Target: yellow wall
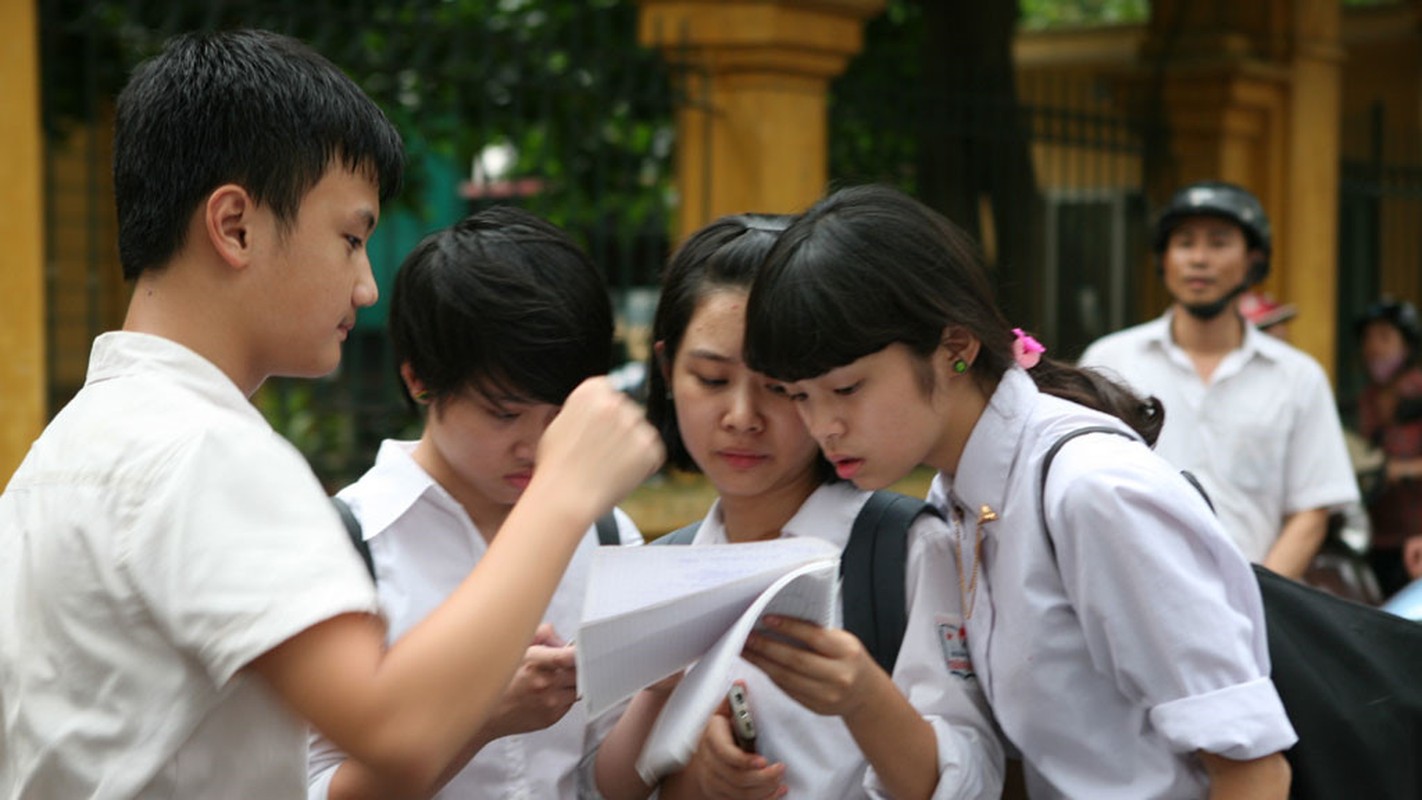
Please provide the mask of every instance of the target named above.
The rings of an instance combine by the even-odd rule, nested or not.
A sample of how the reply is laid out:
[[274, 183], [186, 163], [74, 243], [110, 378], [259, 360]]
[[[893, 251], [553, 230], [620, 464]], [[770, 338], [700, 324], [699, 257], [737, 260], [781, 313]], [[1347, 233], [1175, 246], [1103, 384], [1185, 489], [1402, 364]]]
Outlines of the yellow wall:
[[43, 286], [43, 225], [42, 162], [36, 8], [33, 2], [0, 3], [0, 94], [5, 108], [0, 117], [0, 240], [5, 249], [4, 265], [0, 269], [0, 484], [6, 483], [45, 422], [44, 317]]

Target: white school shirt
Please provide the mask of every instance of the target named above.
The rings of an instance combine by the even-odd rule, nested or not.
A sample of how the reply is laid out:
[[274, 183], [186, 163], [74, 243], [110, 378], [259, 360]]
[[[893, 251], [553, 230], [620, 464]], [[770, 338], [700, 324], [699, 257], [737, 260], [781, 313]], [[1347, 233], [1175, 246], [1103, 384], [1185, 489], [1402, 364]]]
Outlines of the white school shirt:
[[[383, 441], [374, 466], [355, 483], [339, 492], [360, 521], [375, 564], [381, 606], [389, 621], [389, 639], [392, 643], [431, 613], [466, 578], [487, 551], [487, 543], [461, 505], [425, 472], [410, 456], [417, 442]], [[594, 749], [620, 714], [621, 706], [590, 722], [584, 703], [578, 702], [555, 724], [543, 730], [503, 737], [487, 744], [435, 797], [445, 800], [575, 798], [577, 767], [584, 755]], [[580, 621], [590, 563], [599, 542], [595, 528], [591, 528], [574, 553], [543, 618], [565, 640], [572, 640]], [[308, 768], [309, 800], [325, 800], [331, 780], [346, 756], [328, 740], [313, 731]], [[640, 545], [643, 539], [631, 519], [619, 509], [614, 511], [623, 545]]]
[[121, 332], [102, 335], [94, 342], [86, 385], [42, 433], [0, 500], [0, 798], [297, 798], [304, 788], [305, 725], [283, 708], [263, 681], [240, 670], [253, 659], [317, 622], [348, 612], [376, 613], [376, 593], [322, 488], [299, 453], [272, 430], [239, 389], [215, 366], [181, 345], [155, 336]]
[[1170, 333], [1172, 311], [1158, 319], [1106, 336], [1089, 347], [1080, 360], [1081, 365], [1111, 370], [1139, 393], [1157, 396], [1165, 406], [1164, 426], [1154, 451], [1179, 468], [1191, 471], [1205, 487], [1225, 529], [1250, 561], [1262, 562], [1277, 539], [1286, 516], [1312, 508], [1338, 509], [1360, 498], [1327, 375], [1312, 357], [1246, 324], [1242, 346], [1226, 355], [1207, 383], [1202, 381], [1185, 351], [1175, 344]]
[[1271, 679], [1261, 602], [1253, 571], [1225, 535], [1202, 498], [1174, 468], [1139, 442], [1112, 434], [1083, 435], [1064, 446], [1052, 464], [1044, 502], [1055, 558], [1040, 524], [1040, 468], [1047, 449], [1065, 433], [1091, 425], [1125, 426], [1114, 418], [1040, 392], [1024, 370], [1014, 367], [1006, 373], [972, 432], [959, 461], [957, 477], [937, 475], [929, 499], [950, 515], [955, 504], [969, 511], [958, 533], [968, 575], [979, 509], [987, 504], [999, 518], [985, 524], [977, 589], [968, 599], [967, 639], [974, 666], [1004, 734], [1021, 754], [1031, 797], [1135, 800], [1201, 798], [1207, 795], [1207, 776], [1194, 754], [1198, 749], [1241, 761], [1285, 750], [1297, 740]]
[[[955, 675], [948, 669], [935, 622], [940, 614], [956, 615], [957, 598], [932, 603], [944, 569], [953, 570], [951, 548], [944, 546], [950, 531], [941, 519], [925, 513], [910, 527], [907, 553], [906, 584], [909, 618], [898, 661], [916, 660], [918, 667], [905, 671], [895, 670], [896, 682], [901, 674], [917, 676], [923, 683], [912, 690], [921, 698], [933, 698], [939, 712], [934, 720], [940, 775], [935, 800], [1000, 797], [1002, 781], [1002, 749], [982, 692], [966, 668]], [[867, 762], [842, 719], [814, 714], [779, 689], [761, 670], [739, 658], [729, 680], [743, 680], [747, 686], [748, 702], [757, 727], [757, 751], [771, 763], [784, 762], [788, 797], [824, 800], [888, 796], [871, 773], [866, 774]], [[844, 482], [819, 487], [782, 528], [782, 536], [815, 536], [842, 548], [847, 544], [855, 518], [871, 495]], [[690, 544], [724, 544], [729, 543], [716, 501]]]

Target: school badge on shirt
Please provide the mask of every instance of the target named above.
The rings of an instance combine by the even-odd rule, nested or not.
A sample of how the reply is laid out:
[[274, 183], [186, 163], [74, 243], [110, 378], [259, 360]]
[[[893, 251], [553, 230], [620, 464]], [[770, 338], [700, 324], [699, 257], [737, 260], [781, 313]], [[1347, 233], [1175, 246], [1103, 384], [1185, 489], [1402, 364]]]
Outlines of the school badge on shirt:
[[952, 675], [965, 679], [975, 678], [967, 643], [967, 632], [960, 616], [937, 614], [935, 620], [939, 643], [942, 648], [946, 667]]

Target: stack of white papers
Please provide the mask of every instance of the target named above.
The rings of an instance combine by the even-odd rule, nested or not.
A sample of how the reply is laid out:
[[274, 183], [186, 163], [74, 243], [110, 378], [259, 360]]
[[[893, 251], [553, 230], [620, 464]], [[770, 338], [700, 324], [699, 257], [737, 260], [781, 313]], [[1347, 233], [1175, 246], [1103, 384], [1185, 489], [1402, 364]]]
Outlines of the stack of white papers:
[[731, 668], [762, 615], [771, 614], [800, 618], [828, 626], [839, 624], [839, 549], [821, 539], [798, 537], [735, 545], [616, 547], [599, 548], [594, 555], [576, 648], [578, 688], [593, 717], [639, 690], [696, 662], [669, 698], [638, 761], [637, 770], [650, 783], [688, 763], [709, 715], [715, 711], [729, 687]]

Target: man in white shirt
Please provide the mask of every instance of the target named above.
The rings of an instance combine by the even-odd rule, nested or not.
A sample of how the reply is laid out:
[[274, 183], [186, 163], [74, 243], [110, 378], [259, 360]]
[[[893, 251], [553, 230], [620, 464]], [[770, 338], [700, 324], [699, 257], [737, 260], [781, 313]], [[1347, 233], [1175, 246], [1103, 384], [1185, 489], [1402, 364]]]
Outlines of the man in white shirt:
[[358, 308], [374, 304], [377, 292], [364, 244], [403, 171], [401, 138], [377, 107], [335, 66], [294, 40], [257, 30], [177, 37], [136, 71], [117, 103], [114, 167], [121, 260], [134, 289], [123, 328], [96, 340], [85, 386], [36, 441], [0, 500], [0, 798], [297, 798], [305, 787], [304, 718], [363, 761], [394, 795], [432, 785], [481, 726], [529, 641], [564, 567], [592, 521], [654, 468], [662, 456], [656, 433], [606, 381], [591, 381], [575, 390], [544, 436], [524, 498], [479, 566], [425, 622], [387, 650], [375, 592], [322, 489], [298, 452], [273, 432], [246, 399], [271, 375], [317, 376], [334, 370]]
[[1165, 423], [1155, 450], [1178, 467], [1189, 471], [1202, 481], [1226, 530], [1249, 559], [1290, 577], [1300, 579], [1325, 537], [1329, 512], [1359, 498], [1327, 376], [1310, 356], [1248, 325], [1237, 308], [1241, 294], [1267, 276], [1271, 249], [1270, 224], [1257, 198], [1239, 186], [1214, 181], [1192, 184], [1178, 191], [1157, 223], [1154, 244], [1163, 280], [1174, 301], [1163, 317], [1102, 338], [1085, 351], [1080, 364], [1112, 371], [1139, 392], [1156, 396], [1165, 405]]

